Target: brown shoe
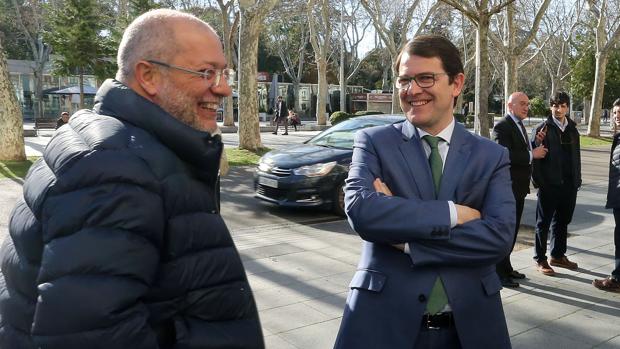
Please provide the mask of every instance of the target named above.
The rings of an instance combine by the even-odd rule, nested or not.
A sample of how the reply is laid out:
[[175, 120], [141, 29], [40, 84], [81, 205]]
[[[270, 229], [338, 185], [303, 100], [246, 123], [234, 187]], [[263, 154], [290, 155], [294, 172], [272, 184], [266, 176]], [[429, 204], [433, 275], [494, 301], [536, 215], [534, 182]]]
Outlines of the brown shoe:
[[543, 274], [549, 276], [554, 276], [555, 274], [554, 270], [550, 267], [548, 262], [546, 261], [548, 260], [545, 260], [537, 262], [537, 270]]
[[572, 270], [576, 270], [578, 268], [578, 264], [574, 262], [569, 261], [567, 257], [566, 256], [562, 256], [562, 257], [558, 259], [551, 257], [550, 262], [552, 266], [560, 267]]
[[620, 281], [615, 280], [610, 277], [605, 278], [607, 279], [601, 279], [603, 280], [596, 279], [592, 282], [593, 286], [594, 286], [599, 289], [604, 291], [620, 293]]

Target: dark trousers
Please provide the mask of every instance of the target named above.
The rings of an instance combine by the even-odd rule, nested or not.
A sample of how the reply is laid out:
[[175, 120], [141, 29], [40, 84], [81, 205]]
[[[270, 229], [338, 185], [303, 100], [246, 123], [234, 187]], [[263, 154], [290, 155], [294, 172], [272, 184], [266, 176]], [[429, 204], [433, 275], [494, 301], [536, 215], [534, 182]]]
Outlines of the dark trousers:
[[615, 253], [615, 268], [611, 274], [614, 279], [620, 281], [620, 208], [614, 208], [613, 211], [615, 223], [614, 235]]
[[288, 121], [286, 117], [278, 117], [275, 119], [276, 127], [276, 128], [274, 132], [277, 133], [279, 125], [282, 123], [284, 124], [285, 129], [285, 133], [288, 133]]
[[517, 239], [517, 236], [519, 229], [524, 206], [525, 197], [515, 197], [516, 203], [516, 224], [515, 229], [512, 246], [509, 253], [505, 256], [503, 260], [499, 262], [496, 266], [496, 270], [497, 274], [501, 277], [508, 277], [513, 270], [510, 260], [510, 255], [512, 252]]
[[455, 326], [450, 326], [452, 327], [437, 329], [421, 329], [418, 336], [414, 349], [462, 349]]
[[547, 241], [550, 225], [551, 227], [551, 237], [550, 239], [551, 257], [556, 258], [560, 258], [565, 255], [567, 248], [567, 226], [571, 222], [576, 203], [577, 188], [569, 185], [551, 186], [539, 189], [536, 214], [536, 233], [535, 250], [536, 254], [533, 258], [538, 262], [546, 260]]

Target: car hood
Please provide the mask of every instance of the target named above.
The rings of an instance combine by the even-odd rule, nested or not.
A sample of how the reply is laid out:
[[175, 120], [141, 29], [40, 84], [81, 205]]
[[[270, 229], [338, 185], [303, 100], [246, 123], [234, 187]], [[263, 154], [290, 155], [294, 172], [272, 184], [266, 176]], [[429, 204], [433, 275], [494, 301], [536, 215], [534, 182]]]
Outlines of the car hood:
[[294, 168], [302, 166], [333, 161], [337, 161], [341, 164], [346, 158], [349, 163], [353, 152], [351, 149], [333, 148], [326, 147], [308, 144], [298, 144], [285, 147], [268, 152], [262, 157], [262, 161], [274, 167], [285, 168]]

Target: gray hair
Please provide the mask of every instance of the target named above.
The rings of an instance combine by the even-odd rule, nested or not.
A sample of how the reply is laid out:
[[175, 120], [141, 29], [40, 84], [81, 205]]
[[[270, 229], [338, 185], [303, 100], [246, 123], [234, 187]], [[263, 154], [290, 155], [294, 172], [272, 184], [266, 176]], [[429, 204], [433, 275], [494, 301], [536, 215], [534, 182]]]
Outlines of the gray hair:
[[148, 59], [164, 61], [169, 61], [178, 51], [175, 38], [174, 25], [175, 20], [184, 20], [201, 26], [205, 26], [214, 32], [212, 28], [205, 22], [190, 14], [170, 9], [157, 9], [146, 12], [138, 17], [125, 29], [118, 51], [117, 60], [118, 70], [116, 74], [116, 79], [121, 82], [126, 83], [133, 78], [135, 67], [139, 61]]

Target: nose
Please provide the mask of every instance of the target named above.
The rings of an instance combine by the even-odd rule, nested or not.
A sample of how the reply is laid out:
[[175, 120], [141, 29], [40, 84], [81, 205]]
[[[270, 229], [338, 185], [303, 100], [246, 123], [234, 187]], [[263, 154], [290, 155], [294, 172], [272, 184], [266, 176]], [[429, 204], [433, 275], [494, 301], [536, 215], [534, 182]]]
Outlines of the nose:
[[423, 90], [422, 88], [418, 86], [418, 85], [415, 81], [411, 80], [410, 83], [409, 87], [407, 91], [408, 94], [415, 95], [422, 92]]
[[228, 85], [227, 79], [223, 78], [221, 78], [219, 82], [219, 84], [215, 85], [215, 84], [211, 86], [211, 91], [216, 95], [223, 97], [227, 97], [231, 95], [232, 95], [232, 89], [230, 85]]

